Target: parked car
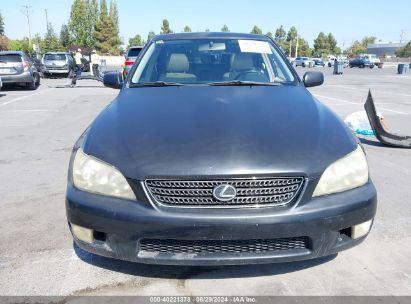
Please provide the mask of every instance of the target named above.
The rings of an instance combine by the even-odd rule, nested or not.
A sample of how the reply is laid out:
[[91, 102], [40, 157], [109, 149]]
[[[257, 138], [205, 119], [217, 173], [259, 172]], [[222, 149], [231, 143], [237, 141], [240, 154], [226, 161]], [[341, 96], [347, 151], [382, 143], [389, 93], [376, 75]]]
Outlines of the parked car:
[[42, 62], [45, 66], [44, 77], [61, 76], [72, 78], [74, 76], [76, 69], [76, 65], [73, 57], [71, 54], [63, 52], [49, 52], [44, 54], [42, 58]]
[[325, 65], [324, 61], [322, 59], [318, 58], [314, 58], [313, 60], [314, 64], [314, 66], [319, 66], [324, 67]]
[[155, 36], [147, 45], [139, 63], [134, 65], [124, 84], [121, 72], [106, 72], [103, 79], [105, 86], [121, 90], [115, 100], [99, 114], [75, 144], [70, 161], [66, 197], [66, 215], [75, 243], [86, 251], [113, 258], [152, 264], [205, 265], [267, 263], [309, 259], [333, 254], [356, 245], [363, 241], [370, 230], [376, 210], [376, 191], [369, 177], [366, 156], [358, 139], [331, 110], [313, 97], [306, 88], [321, 85], [325, 79], [321, 72], [308, 71], [301, 79], [279, 48], [270, 38], [262, 35], [223, 33], [181, 33]]
[[314, 61], [307, 57], [298, 57], [294, 60], [294, 64], [296, 67], [300, 66], [305, 67], [309, 67], [311, 62], [312, 67], [314, 65]]
[[44, 74], [46, 70], [46, 69], [44, 65], [41, 60], [33, 57], [31, 57], [31, 59], [34, 65], [39, 72], [40, 73], [40, 77], [44, 78]]
[[359, 57], [362, 58], [368, 60], [376, 66], [379, 66], [381, 63], [381, 61], [377, 55], [373, 54], [364, 54]]
[[24, 52], [18, 51], [2, 51], [0, 54], [0, 76], [2, 79], [2, 85], [22, 85], [29, 89], [33, 90], [37, 89], [40, 84], [40, 73], [36, 68], [33, 62]]
[[127, 51], [125, 55], [125, 59], [123, 73], [123, 77], [125, 78], [128, 74], [135, 62], [138, 56], [143, 48], [143, 46], [131, 46]]
[[351, 68], [356, 67], [363, 68], [368, 67], [372, 69], [373, 67], [374, 69], [374, 64], [368, 60], [363, 58], [357, 58], [350, 61], [349, 62], [349, 67]]

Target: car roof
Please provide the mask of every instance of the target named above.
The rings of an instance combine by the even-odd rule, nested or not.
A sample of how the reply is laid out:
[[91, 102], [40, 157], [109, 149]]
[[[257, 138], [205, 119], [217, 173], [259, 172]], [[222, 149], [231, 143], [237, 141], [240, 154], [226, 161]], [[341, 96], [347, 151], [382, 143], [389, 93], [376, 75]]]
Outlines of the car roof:
[[24, 52], [20, 51], [0, 51], [0, 55], [19, 55], [21, 56], [26, 55]]
[[50, 54], [58, 54], [59, 55], [60, 54], [69, 55], [69, 53], [65, 52], [47, 52], [43, 55]]
[[207, 38], [216, 39], [220, 38], [233, 39], [242, 39], [263, 40], [267, 41], [271, 39], [267, 36], [263, 35], [251, 34], [242, 33], [222, 32], [192, 32], [190, 33], [163, 34], [154, 36], [153, 39], [154, 41], [163, 40], [169, 40], [192, 39], [203, 39]]

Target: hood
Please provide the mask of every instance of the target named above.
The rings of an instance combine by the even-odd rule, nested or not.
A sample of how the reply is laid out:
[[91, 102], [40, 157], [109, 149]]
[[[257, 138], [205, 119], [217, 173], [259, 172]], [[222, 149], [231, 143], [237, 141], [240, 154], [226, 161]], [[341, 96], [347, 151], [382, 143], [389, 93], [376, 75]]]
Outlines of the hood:
[[354, 150], [357, 143], [352, 133], [336, 115], [315, 99], [303, 86], [183, 86], [181, 87], [167, 87], [127, 88], [122, 90], [116, 100], [101, 113], [92, 124], [83, 146], [85, 152], [118, 167], [125, 177], [142, 180], [149, 177], [266, 174], [300, 174], [306, 176], [319, 176], [329, 164]]

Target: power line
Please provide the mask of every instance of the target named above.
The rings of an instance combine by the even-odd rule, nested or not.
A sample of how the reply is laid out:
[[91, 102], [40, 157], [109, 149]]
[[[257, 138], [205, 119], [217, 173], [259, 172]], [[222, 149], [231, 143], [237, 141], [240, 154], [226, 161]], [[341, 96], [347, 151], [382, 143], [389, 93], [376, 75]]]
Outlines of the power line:
[[28, 29], [29, 38], [29, 42], [30, 48], [32, 45], [31, 29], [30, 22], [30, 15], [32, 12], [32, 7], [29, 5], [23, 5], [22, 8], [22, 12], [25, 16], [27, 21]]

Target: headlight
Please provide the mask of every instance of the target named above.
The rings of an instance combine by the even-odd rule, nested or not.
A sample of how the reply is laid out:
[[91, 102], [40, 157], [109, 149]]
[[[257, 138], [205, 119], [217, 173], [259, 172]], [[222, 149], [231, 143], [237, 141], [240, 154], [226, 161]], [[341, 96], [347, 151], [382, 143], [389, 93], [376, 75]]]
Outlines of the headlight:
[[313, 194], [313, 197], [334, 193], [340, 192], [359, 187], [367, 183], [369, 177], [368, 170], [368, 166], [366, 158], [362, 149], [359, 145], [356, 150], [343, 157], [332, 164], [324, 171], [316, 188]]
[[74, 185], [79, 189], [89, 192], [110, 196], [133, 200], [137, 200], [130, 186], [123, 175], [113, 166], [86, 154], [79, 148], [76, 153], [73, 163], [72, 176]]

